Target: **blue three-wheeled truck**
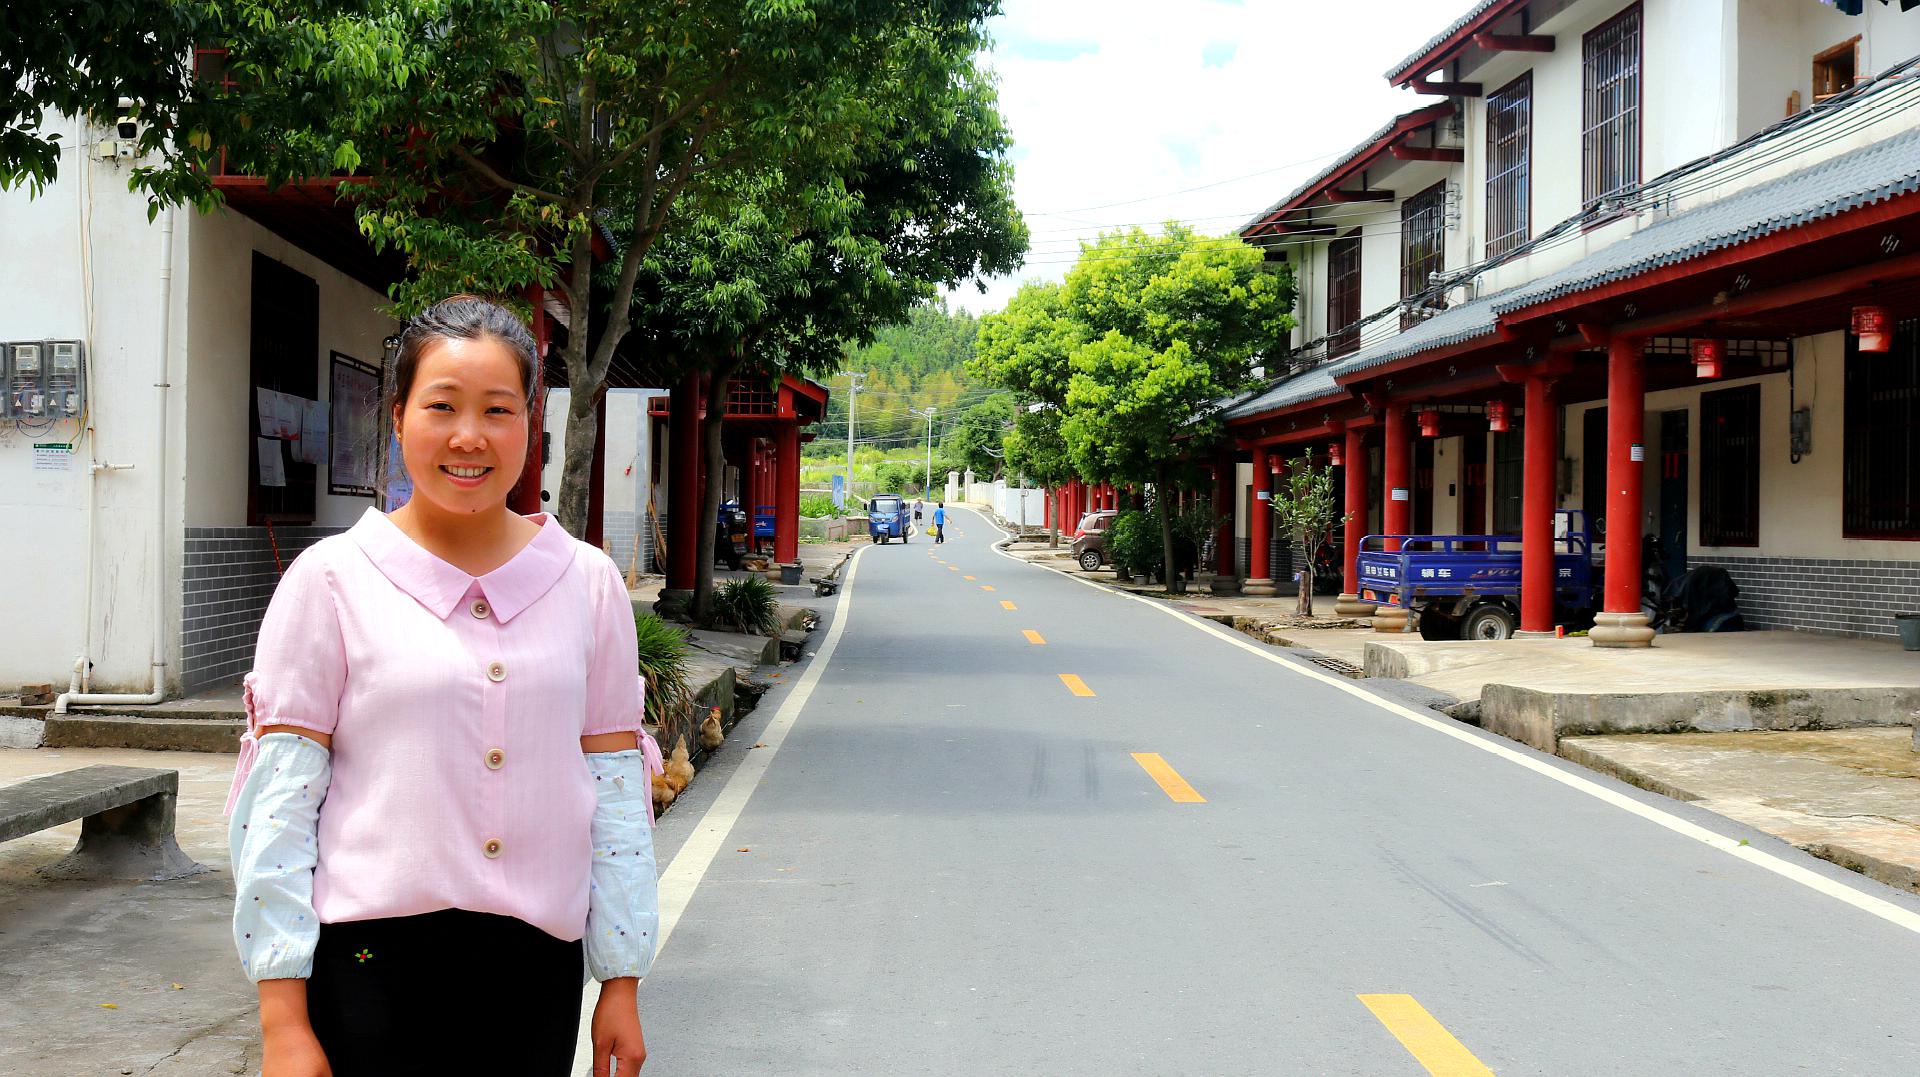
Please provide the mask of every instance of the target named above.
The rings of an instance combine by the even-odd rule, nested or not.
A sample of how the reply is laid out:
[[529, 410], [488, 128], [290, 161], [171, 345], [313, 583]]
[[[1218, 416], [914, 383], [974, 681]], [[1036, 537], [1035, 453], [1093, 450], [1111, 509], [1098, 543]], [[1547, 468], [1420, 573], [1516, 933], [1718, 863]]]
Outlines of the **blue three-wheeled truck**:
[[[1362, 600], [1392, 603], [1411, 611], [1423, 638], [1508, 639], [1518, 627], [1521, 578], [1521, 541], [1518, 535], [1369, 535], [1363, 539], [1356, 559]], [[1597, 595], [1591, 546], [1585, 514], [1577, 510], [1559, 510], [1554, 518], [1555, 623], [1590, 624]]]

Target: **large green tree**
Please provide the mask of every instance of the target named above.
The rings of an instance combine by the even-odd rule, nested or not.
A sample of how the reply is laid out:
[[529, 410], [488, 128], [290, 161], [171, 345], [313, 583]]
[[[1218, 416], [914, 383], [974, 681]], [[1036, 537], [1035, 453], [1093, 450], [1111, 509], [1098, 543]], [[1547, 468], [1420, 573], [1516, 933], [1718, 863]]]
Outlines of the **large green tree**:
[[[1001, 314], [983, 319], [977, 362], [988, 377], [1057, 407], [1059, 438], [1076, 473], [1091, 479], [1135, 484], [1152, 482], [1166, 501], [1181, 460], [1220, 435], [1219, 402], [1247, 388], [1261, 357], [1279, 357], [1292, 327], [1293, 285], [1285, 266], [1266, 263], [1260, 251], [1229, 238], [1207, 237], [1171, 221], [1156, 235], [1137, 229], [1106, 234], [1083, 246], [1081, 257], [1061, 284], [1028, 286]], [[1166, 580], [1175, 578], [1172, 513], [1159, 513]]]
[[[837, 368], [847, 346], [869, 340], [880, 326], [900, 320], [939, 291], [969, 278], [1011, 270], [1025, 249], [1027, 234], [1012, 199], [1007, 137], [990, 79], [975, 66], [980, 25], [962, 22], [893, 58], [920, 87], [910, 96], [889, 95], [891, 113], [851, 161], [765, 169], [683, 232], [664, 241], [646, 262], [646, 284], [636, 291], [631, 319], [652, 353], [673, 356], [682, 370], [700, 370], [709, 378], [702, 458], [720, 461], [728, 380], [738, 376], [795, 372], [819, 376]], [[704, 618], [711, 595], [711, 572], [697, 573], [693, 616]], [[713, 519], [721, 493], [720, 483], [708, 482], [702, 519]], [[711, 566], [713, 535], [702, 527], [697, 564]]]
[[[394, 298], [404, 310], [458, 290], [508, 294], [535, 283], [560, 294], [569, 311], [562, 355], [571, 392], [558, 513], [576, 533], [584, 526], [597, 402], [616, 351], [631, 330], [634, 288], [647, 253], [684, 218], [712, 210], [739, 189], [732, 175], [781, 168], [803, 175], [850, 167], [877, 150], [898, 148], [897, 120], [943, 88], [944, 51], [972, 46], [994, 0], [357, 0], [222, 0], [223, 34], [241, 90], [205, 113], [211, 138], [233, 144], [243, 163], [273, 178], [355, 170], [360, 228], [377, 247], [402, 250], [413, 273]], [[596, 281], [595, 249], [606, 261]]]

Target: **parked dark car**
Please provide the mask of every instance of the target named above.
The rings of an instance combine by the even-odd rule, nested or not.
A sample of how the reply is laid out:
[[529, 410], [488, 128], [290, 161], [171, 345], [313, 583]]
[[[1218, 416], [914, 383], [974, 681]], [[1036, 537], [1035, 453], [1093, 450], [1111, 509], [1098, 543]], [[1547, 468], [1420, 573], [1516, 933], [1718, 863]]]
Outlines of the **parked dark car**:
[[1105, 548], [1107, 533], [1119, 514], [1117, 510], [1102, 510], [1086, 514], [1081, 519], [1074, 532], [1071, 545], [1071, 552], [1083, 571], [1096, 571], [1109, 560]]

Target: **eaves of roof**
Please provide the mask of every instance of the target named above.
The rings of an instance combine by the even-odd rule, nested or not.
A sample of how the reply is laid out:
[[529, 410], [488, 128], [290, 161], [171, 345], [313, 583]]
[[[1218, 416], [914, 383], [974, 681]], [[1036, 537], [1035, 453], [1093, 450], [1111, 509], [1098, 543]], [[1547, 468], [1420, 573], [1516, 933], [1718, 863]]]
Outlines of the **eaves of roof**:
[[1449, 54], [1469, 43], [1474, 34], [1485, 31], [1501, 18], [1525, 4], [1528, 0], [1480, 0], [1473, 8], [1384, 74], [1393, 85], [1406, 85], [1445, 60]]
[[1280, 224], [1283, 217], [1325, 191], [1336, 187], [1355, 172], [1368, 166], [1403, 136], [1453, 114], [1454, 108], [1450, 102], [1443, 101], [1395, 117], [1283, 199], [1264, 210], [1241, 227], [1240, 234], [1247, 239]]
[[1920, 190], [1920, 128], [1916, 128], [1685, 211], [1639, 230], [1557, 272], [1505, 291], [1495, 298], [1492, 313], [1504, 317], [1553, 300], [1612, 283]]

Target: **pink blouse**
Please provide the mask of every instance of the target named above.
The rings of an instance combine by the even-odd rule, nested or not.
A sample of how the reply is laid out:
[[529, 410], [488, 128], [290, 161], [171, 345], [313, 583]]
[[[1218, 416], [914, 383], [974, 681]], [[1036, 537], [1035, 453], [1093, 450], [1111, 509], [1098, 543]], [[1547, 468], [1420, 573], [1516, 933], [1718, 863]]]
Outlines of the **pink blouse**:
[[267, 725], [296, 726], [332, 735], [332, 784], [320, 812], [313, 904], [322, 923], [411, 915], [450, 908], [514, 916], [566, 941], [584, 936], [596, 792], [579, 740], [583, 735], [641, 730], [642, 698], [633, 615], [623, 579], [604, 552], [573, 539], [546, 513], [532, 517], [542, 529], [508, 564], [477, 578], [425, 551], [384, 515], [371, 508], [349, 532], [320, 541], [293, 562], [275, 591], [259, 635], [254, 668], [244, 682], [249, 726], [233, 785], [237, 791], [251, 765], [254, 730]]

